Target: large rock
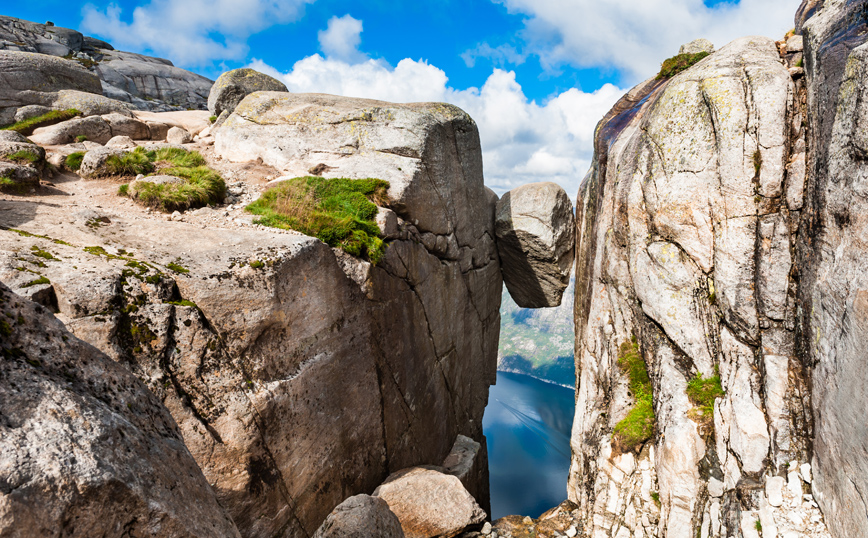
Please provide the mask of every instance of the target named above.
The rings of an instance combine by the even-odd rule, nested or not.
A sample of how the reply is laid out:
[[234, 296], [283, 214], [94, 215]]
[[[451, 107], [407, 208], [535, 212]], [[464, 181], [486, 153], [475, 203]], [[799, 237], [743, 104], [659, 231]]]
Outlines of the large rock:
[[80, 136], [84, 136], [86, 140], [103, 144], [109, 141], [113, 135], [110, 123], [98, 115], [82, 118], [76, 118], [46, 127], [37, 128], [29, 138], [34, 142], [41, 145], [62, 145], [72, 143]]
[[76, 338], [45, 308], [14, 294], [0, 283], [0, 327], [2, 358], [0, 365], [0, 483], [0, 536], [55, 536], [60, 532], [69, 537], [113, 536], [239, 537], [237, 530], [216, 499], [210, 487], [183, 442], [174, 420], [158, 399], [124, 367], [116, 363], [90, 345]]
[[574, 221], [572, 204], [564, 189], [554, 183], [545, 182], [523, 185], [508, 192], [497, 202], [495, 220], [498, 250], [501, 260], [505, 284], [515, 302], [522, 308], [539, 308], [560, 306], [564, 290], [569, 284], [574, 258]]
[[392, 512], [397, 516], [405, 535], [409, 538], [430, 538], [439, 537], [450, 538], [463, 532], [467, 527], [483, 523], [487, 516], [455, 476], [445, 474], [435, 469], [417, 467], [403, 470], [392, 475], [374, 491], [374, 496], [385, 500]]
[[[799, 178], [785, 174], [789, 164], [803, 156], [805, 135], [796, 85], [782, 63], [774, 40], [750, 36], [730, 43], [699, 64], [666, 81], [651, 79], [634, 88], [610, 111], [597, 128], [593, 167], [580, 188], [577, 214], [576, 325], [577, 401], [572, 437], [573, 456], [568, 488], [569, 498], [581, 507], [587, 534], [675, 537], [737, 535], [743, 518], [757, 519], [754, 513], [765, 500], [761, 477], [783, 473], [790, 461], [806, 461], [811, 449], [810, 409], [805, 403], [807, 372], [796, 356], [794, 295], [797, 288], [791, 254], [799, 215], [788, 210], [785, 194]], [[615, 427], [628, 416], [636, 401], [619, 359], [635, 336], [639, 354], [647, 365], [653, 390], [654, 431], [635, 451], [621, 452], [615, 440]], [[699, 378], [720, 380], [720, 397], [703, 403], [691, 399]]]
[[865, 360], [865, 342], [868, 335], [868, 274], [865, 263], [868, 253], [864, 238], [868, 228], [868, 205], [865, 198], [867, 169], [864, 157], [868, 124], [865, 105], [868, 68], [866, 1], [850, 2], [828, 0], [824, 2], [802, 2], [799, 21], [804, 37], [805, 64], [807, 77], [808, 163], [808, 180], [795, 254], [800, 277], [799, 306], [800, 348], [804, 364], [813, 366], [811, 395], [814, 412], [813, 492], [836, 537], [868, 538], [868, 433], [865, 421], [856, 417], [868, 403], [868, 365]]
[[[0, 230], [0, 278], [22, 293], [37, 275], [16, 270], [26, 264], [51, 281], [39, 294], [54, 300], [60, 316], [70, 329], [131, 369], [170, 408], [193, 455], [244, 537], [312, 536], [333, 508], [350, 496], [373, 491], [390, 473], [415, 465], [443, 463], [459, 434], [478, 442], [473, 465], [454, 465], [485, 507], [489, 495], [482, 417], [495, 376], [502, 281], [494, 242], [493, 203], [483, 185], [480, 145], [475, 125], [462, 111], [445, 105], [386, 105], [406, 123], [393, 125], [384, 117], [365, 126], [402, 148], [426, 148], [417, 159], [386, 153], [365, 156], [367, 167], [356, 166], [357, 177], [378, 177], [383, 169], [407, 176], [394, 184], [429, 201], [402, 208], [383, 258], [376, 266], [328, 247], [317, 239], [273, 229], [199, 221], [194, 224], [149, 218], [138, 210], [106, 210], [91, 205], [84, 193], [100, 185], [78, 182], [75, 196], [56, 196], [50, 204], [0, 202], [4, 224], [69, 244]], [[293, 140], [329, 156], [341, 150], [345, 140], [298, 132]], [[270, 144], [271, 125], [245, 126], [252, 142]], [[356, 100], [328, 97], [351, 117], [366, 113]], [[422, 232], [412, 222], [442, 223], [442, 233]], [[57, 260], [32, 256], [33, 246], [50, 252]]]
[[232, 113], [240, 102], [249, 94], [259, 91], [266, 91], [289, 92], [283, 83], [272, 77], [249, 68], [242, 68], [229, 71], [222, 74], [211, 88], [208, 97], [208, 110], [212, 115], [219, 116], [224, 112]]
[[398, 519], [385, 501], [379, 498], [361, 494], [349, 498], [335, 508], [315, 534], [313, 538], [404, 538], [405, 534]]
[[101, 94], [101, 86], [98, 77], [77, 63], [44, 54], [0, 50], [0, 107], [21, 106], [25, 104], [34, 104], [35, 94], [56, 92], [60, 90], [75, 90], [88, 93]]

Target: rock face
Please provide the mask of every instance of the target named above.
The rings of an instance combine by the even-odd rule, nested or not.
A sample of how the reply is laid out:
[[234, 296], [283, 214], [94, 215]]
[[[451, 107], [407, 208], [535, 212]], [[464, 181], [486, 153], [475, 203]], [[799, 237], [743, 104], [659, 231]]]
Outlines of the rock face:
[[266, 91], [289, 92], [283, 83], [272, 77], [248, 68], [242, 68], [229, 71], [222, 74], [211, 88], [208, 98], [208, 110], [213, 115], [219, 116], [225, 112], [231, 114], [239, 103], [249, 94], [258, 91]]
[[523, 308], [539, 308], [559, 306], [570, 279], [574, 258], [574, 222], [572, 205], [565, 191], [555, 183], [546, 182], [523, 185], [506, 193], [496, 204], [495, 229], [505, 284], [516, 304]]
[[[0, 74], [0, 117], [3, 121], [2, 107], [19, 106], [4, 104], [2, 89], [19, 87], [5, 83], [7, 79], [27, 83], [37, 74], [60, 73], [62, 69], [76, 69], [89, 75], [85, 84], [77, 78], [70, 81], [66, 75], [53, 80], [54, 89], [29, 85], [23, 89], [45, 93], [60, 90], [76, 90], [105, 96], [115, 103], [129, 103], [129, 108], [160, 111], [195, 109], [204, 109], [212, 83], [209, 79], [176, 67], [168, 60], [115, 50], [103, 41], [85, 36], [75, 30], [41, 24], [0, 15]], [[51, 62], [40, 68], [28, 63], [19, 63], [21, 56], [2, 56], [8, 52], [29, 53], [30, 61]], [[72, 108], [45, 102], [52, 100], [45, 96], [38, 102], [32, 98], [24, 104], [37, 104], [59, 108]], [[15, 61], [11, 68], [7, 65], [10, 57]], [[29, 76], [18, 76], [17, 70], [24, 72]], [[107, 110], [93, 113], [105, 114]]]
[[75, 537], [104, 536], [239, 537], [235, 526], [218, 503], [210, 487], [188, 451], [170, 414], [155, 396], [125, 368], [71, 334], [47, 309], [12, 293], [6, 286], [0, 283], [0, 349], [3, 357], [0, 361], [0, 511], [0, 535], [14, 537], [59, 535]]
[[[267, 228], [220, 229], [149, 218], [143, 214], [76, 207], [80, 197], [57, 197], [58, 204], [0, 202], [5, 226], [25, 228], [26, 234], [0, 230], [0, 280], [54, 307], [69, 330], [129, 367], [171, 411], [189, 449], [243, 537], [312, 536], [333, 508], [350, 496], [370, 492], [391, 473], [414, 465], [441, 464], [460, 434], [477, 443], [460, 443], [476, 456], [469, 466], [459, 456], [454, 467], [484, 508], [488, 498], [487, 457], [481, 423], [490, 384], [494, 383], [502, 283], [493, 230], [494, 205], [483, 185], [480, 148], [475, 123], [460, 110], [444, 105], [376, 105], [382, 112], [372, 113], [367, 102], [317, 95], [349, 118], [371, 117], [354, 131], [374, 133], [415, 158], [386, 152], [347, 157], [336, 173], [353, 177], [383, 177], [392, 181], [390, 208], [396, 212], [384, 259], [376, 266], [334, 250], [314, 238]], [[347, 139], [309, 131], [293, 133], [293, 142], [312, 149], [315, 159], [341, 151]], [[248, 145], [270, 146], [276, 125], [244, 125]], [[236, 119], [231, 118], [220, 131], [231, 133]], [[49, 283], [29, 285], [43, 276]], [[35, 255], [45, 250], [52, 259]]]
[[865, 343], [868, 332], [868, 249], [862, 239], [868, 229], [864, 156], [866, 124], [865, 89], [868, 82], [868, 47], [865, 43], [867, 2], [826, 1], [822, 3], [804, 1], [799, 13], [808, 20], [800, 24], [804, 37], [805, 65], [807, 78], [809, 178], [795, 252], [800, 278], [798, 323], [801, 330], [798, 345], [804, 363], [812, 367], [812, 395], [814, 414], [813, 490], [835, 536], [868, 537], [868, 457], [865, 451], [868, 433], [864, 420], [855, 418], [868, 402], [868, 366], [865, 361]]
[[398, 519], [385, 501], [379, 498], [361, 494], [349, 498], [335, 508], [315, 534], [313, 538], [404, 538], [405, 535]]
[[679, 48], [679, 54], [695, 54], [704, 52], [711, 53], [715, 52], [714, 45], [708, 39], [700, 38], [683, 45]]
[[468, 526], [484, 523], [486, 515], [456, 477], [445, 474], [436, 469], [417, 467], [398, 472], [391, 476], [375, 490], [374, 496], [385, 500], [392, 512], [397, 516], [405, 535], [409, 538], [430, 538], [441, 537], [450, 538], [460, 533]]
[[[804, 183], [805, 134], [802, 105], [803, 85], [792, 80], [773, 40], [755, 37], [739, 39], [670, 80], [650, 80], [634, 88], [605, 117], [597, 129], [595, 162], [579, 193], [576, 290], [576, 359], [579, 384], [573, 433], [569, 496], [585, 513], [585, 530], [596, 537], [638, 533], [663, 537], [734, 536], [761, 518], [766, 480], [787, 473], [787, 463], [808, 461], [812, 439], [809, 372], [796, 351], [796, 292], [792, 256]], [[653, 391], [654, 431], [633, 451], [621, 452], [614, 433], [636, 404], [619, 361], [632, 337], [649, 373]], [[717, 397], [702, 401], [694, 388], [704, 382], [719, 389]], [[772, 518], [786, 514], [771, 508]]]

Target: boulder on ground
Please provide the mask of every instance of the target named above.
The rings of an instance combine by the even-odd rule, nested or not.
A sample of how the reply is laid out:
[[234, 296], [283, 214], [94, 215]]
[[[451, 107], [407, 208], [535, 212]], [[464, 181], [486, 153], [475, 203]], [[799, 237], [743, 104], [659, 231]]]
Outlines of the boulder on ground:
[[704, 52], [711, 53], [715, 52], [714, 45], [708, 39], [700, 38], [683, 45], [680, 47], [679, 54], [696, 54]]
[[143, 140], [150, 139], [150, 131], [148, 125], [144, 122], [137, 119], [116, 113], [113, 113], [101, 116], [110, 126], [112, 136], [126, 136], [136, 140]]
[[221, 75], [211, 88], [208, 100], [208, 110], [212, 115], [219, 116], [225, 111], [231, 113], [246, 96], [257, 91], [270, 91], [289, 92], [283, 83], [272, 77], [248, 68], [242, 68], [229, 71]]
[[39, 171], [35, 167], [21, 164], [0, 161], [0, 192], [20, 194], [26, 193], [38, 186], [40, 177]]
[[14, 114], [14, 122], [21, 122], [31, 118], [43, 115], [51, 111], [52, 109], [46, 106], [38, 105], [26, 105], [17, 109]]
[[106, 163], [109, 157], [114, 155], [121, 156], [128, 152], [122, 149], [102, 147], [87, 151], [82, 160], [81, 165], [78, 171], [79, 175], [84, 178], [93, 178], [103, 176], [110, 175], [109, 171], [106, 167]]
[[104, 146], [108, 148], [123, 149], [134, 149], [137, 145], [133, 139], [128, 136], [113, 136]]
[[61, 145], [71, 143], [79, 137], [84, 136], [86, 140], [104, 144], [112, 138], [112, 133], [109, 123], [99, 116], [92, 116], [84, 118], [76, 118], [46, 127], [37, 128], [29, 138], [34, 142], [42, 146], [53, 145]]
[[470, 526], [482, 524], [486, 518], [486, 514], [464, 487], [456, 476], [445, 474], [433, 468], [413, 467], [390, 475], [374, 492], [374, 496], [385, 500], [392, 512], [397, 516], [405, 535], [409, 538], [430, 538], [442, 536], [448, 538], [458, 535]]
[[0, 283], [0, 354], [0, 417], [0, 503], [0, 536], [56, 536], [61, 528], [65, 537], [113, 536], [171, 536], [193, 538], [217, 537], [236, 538], [240, 534], [217, 501], [211, 488], [185, 446], [175, 422], [163, 404], [129, 370], [71, 334], [50, 311], [11, 292], [6, 286]]
[[574, 257], [574, 221], [572, 205], [564, 189], [554, 183], [544, 182], [524, 185], [506, 193], [496, 204], [495, 226], [498, 251], [500, 255], [504, 281], [512, 297], [519, 306], [525, 308], [539, 308], [559, 306], [565, 289], [568, 285]]
[[405, 534], [398, 519], [383, 499], [362, 494], [347, 499], [335, 508], [316, 532], [313, 538], [404, 538]]
[[186, 144], [192, 142], [192, 137], [190, 133], [186, 130], [182, 128], [178, 127], [171, 127], [168, 131], [166, 138], [167, 142], [171, 144]]

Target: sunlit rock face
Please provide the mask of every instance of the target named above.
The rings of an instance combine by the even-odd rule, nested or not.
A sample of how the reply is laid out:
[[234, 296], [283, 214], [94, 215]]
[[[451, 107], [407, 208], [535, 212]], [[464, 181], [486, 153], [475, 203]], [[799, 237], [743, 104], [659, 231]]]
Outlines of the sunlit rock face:
[[[764, 486], [773, 475], [787, 475], [789, 462], [809, 462], [812, 426], [809, 372], [795, 348], [798, 315], [794, 301], [797, 290], [792, 254], [797, 242], [805, 177], [804, 78], [789, 72], [774, 40], [749, 36], [732, 42], [672, 79], [646, 81], [629, 92], [598, 125], [593, 166], [579, 191], [577, 216], [576, 355], [578, 385], [569, 497], [580, 505], [593, 536], [731, 536], [752, 531], [757, 521], [787, 530], [784, 508], [769, 509]], [[637, 396], [619, 359], [635, 348], [647, 366], [653, 398], [653, 426], [639, 443], [626, 443], [623, 427], [636, 419]], [[696, 388], [715, 389], [705, 401]], [[794, 488], [808, 487], [797, 471]]]

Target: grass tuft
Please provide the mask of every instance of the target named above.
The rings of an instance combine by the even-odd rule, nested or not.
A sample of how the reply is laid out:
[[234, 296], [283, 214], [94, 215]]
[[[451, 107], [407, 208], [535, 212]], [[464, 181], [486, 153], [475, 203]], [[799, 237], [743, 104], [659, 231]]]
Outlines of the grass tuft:
[[248, 211], [260, 217], [255, 223], [278, 228], [293, 229], [316, 238], [333, 247], [340, 248], [351, 255], [368, 258], [374, 264], [380, 261], [386, 246], [379, 236], [380, 231], [375, 221], [378, 204], [383, 205], [387, 199], [388, 182], [372, 178], [356, 180], [341, 178], [330, 179], [309, 176], [287, 180], [268, 190], [255, 202], [246, 207]]
[[71, 119], [81, 114], [81, 112], [75, 109], [69, 109], [60, 111], [54, 110], [42, 115], [8, 125], [2, 128], [2, 130], [9, 130], [18, 132], [26, 136], [31, 134], [36, 128], [54, 124]]
[[105, 165], [107, 175], [132, 176], [154, 172], [154, 166], [147, 152], [145, 152], [143, 148], [139, 147], [132, 151], [121, 155], [111, 155], [106, 158]]
[[687, 395], [696, 407], [689, 412], [688, 416], [702, 426], [708, 426], [713, 427], [713, 422], [714, 402], [716, 398], [724, 396], [725, 393], [722, 387], [720, 376], [717, 366], [715, 366], [715, 374], [708, 378], [704, 378], [701, 373], [697, 373], [695, 377], [688, 382], [687, 389]]
[[40, 160], [40, 156], [36, 153], [32, 151], [26, 150], [20, 150], [13, 153], [6, 155], [5, 159], [21, 164], [31, 163], [35, 163]]
[[85, 135], [79, 135], [75, 137], [75, 141], [79, 143], [81, 143], [88, 140], [88, 137]]
[[75, 152], [66, 156], [64, 160], [64, 166], [72, 171], [78, 171], [81, 166], [83, 159], [85, 155], [85, 152]]
[[701, 52], [694, 54], [687, 53], [677, 55], [666, 60], [662, 64], [661, 69], [656, 78], [659, 80], [672, 77], [692, 66], [709, 55], [709, 52]]
[[619, 367], [627, 374], [629, 381], [629, 388], [635, 399], [635, 404], [626, 417], [614, 427], [615, 438], [622, 451], [629, 451], [634, 449], [650, 438], [653, 434], [656, 419], [653, 406], [653, 390], [646, 363], [640, 352], [635, 337], [621, 345], [618, 361]]
[[189, 270], [181, 265], [175, 262], [170, 262], [165, 266], [169, 269], [177, 273], [185, 274], [189, 274]]

